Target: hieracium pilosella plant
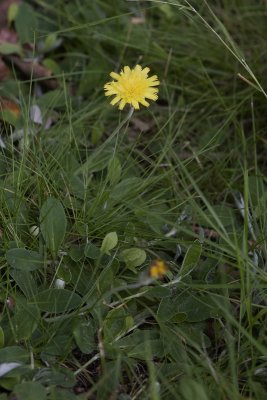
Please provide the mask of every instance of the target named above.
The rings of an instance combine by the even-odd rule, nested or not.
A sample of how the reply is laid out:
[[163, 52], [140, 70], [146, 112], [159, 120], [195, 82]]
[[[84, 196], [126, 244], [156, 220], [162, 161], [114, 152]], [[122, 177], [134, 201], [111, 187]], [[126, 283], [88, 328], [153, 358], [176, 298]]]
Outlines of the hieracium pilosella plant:
[[106, 96], [116, 96], [111, 101], [111, 105], [118, 105], [119, 109], [122, 111], [126, 104], [130, 104], [135, 109], [139, 109], [139, 103], [146, 107], [150, 106], [148, 100], [156, 101], [158, 97], [158, 89], [157, 87], [160, 83], [156, 74], [150, 77], [147, 76], [150, 70], [147, 66], [143, 70], [140, 65], [136, 65], [132, 70], [129, 66], [125, 66], [120, 73], [111, 72], [110, 75], [114, 80], [105, 84], [104, 88]]

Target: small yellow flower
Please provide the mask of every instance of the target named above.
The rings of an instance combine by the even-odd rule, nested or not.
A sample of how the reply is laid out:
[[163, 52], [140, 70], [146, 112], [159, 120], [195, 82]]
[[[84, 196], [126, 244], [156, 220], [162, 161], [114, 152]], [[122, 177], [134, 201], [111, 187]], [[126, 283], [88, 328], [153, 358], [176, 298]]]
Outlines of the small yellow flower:
[[104, 85], [105, 95], [108, 96], [116, 95], [111, 102], [112, 105], [119, 103], [119, 109], [122, 110], [125, 106], [128, 103], [136, 109], [139, 109], [139, 103], [147, 107], [150, 106], [146, 98], [155, 101], [157, 98], [158, 88], [156, 88], [160, 83], [156, 75], [149, 77], [148, 76], [150, 69], [147, 67], [143, 69], [140, 65], [136, 65], [132, 70], [129, 66], [125, 66], [121, 71], [120, 74], [113, 72], [109, 74], [114, 80]]
[[149, 273], [150, 277], [155, 279], [159, 279], [166, 275], [168, 268], [165, 262], [161, 260], [156, 260], [152, 262], [150, 266]]

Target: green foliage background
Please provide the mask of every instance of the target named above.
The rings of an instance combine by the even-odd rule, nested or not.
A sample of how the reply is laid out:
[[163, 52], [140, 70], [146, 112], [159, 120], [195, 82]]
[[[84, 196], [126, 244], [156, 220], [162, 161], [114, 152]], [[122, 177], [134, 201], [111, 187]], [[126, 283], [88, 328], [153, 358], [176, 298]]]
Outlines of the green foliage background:
[[[241, 0], [201, 1], [159, 1], [89, 0], [83, 1], [24, 1], [13, 20], [23, 57], [35, 57], [52, 71], [58, 86], [51, 90], [40, 77], [25, 78], [14, 68], [12, 77], [0, 83], [1, 95], [19, 101], [22, 110], [19, 118], [10, 125], [5, 117], [0, 132], [6, 146], [0, 153], [0, 226], [1, 266], [0, 365], [17, 362], [17, 367], [0, 377], [0, 400], [14, 397], [19, 400], [46, 399], [184, 399], [264, 399], [266, 395], [266, 156], [266, 1]], [[110, 72], [135, 63], [150, 67], [161, 81], [159, 101], [137, 112], [123, 124], [127, 111], [121, 113], [109, 104], [103, 93], [103, 86]], [[149, 264], [158, 257], [168, 264], [168, 273], [162, 280], [152, 281], [149, 276]], [[34, 105], [40, 108], [43, 123], [33, 122], [29, 110]], [[34, 50], [21, 46], [28, 41], [35, 43]]]

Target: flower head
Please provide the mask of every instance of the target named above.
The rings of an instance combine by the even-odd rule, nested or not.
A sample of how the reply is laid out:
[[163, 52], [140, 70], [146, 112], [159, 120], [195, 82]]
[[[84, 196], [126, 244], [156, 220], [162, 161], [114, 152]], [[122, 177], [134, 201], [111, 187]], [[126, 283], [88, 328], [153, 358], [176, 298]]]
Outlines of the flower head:
[[150, 277], [156, 279], [162, 278], [167, 273], [168, 269], [168, 268], [165, 262], [161, 260], [156, 260], [152, 262], [150, 266], [149, 273]]
[[132, 70], [129, 66], [125, 66], [121, 71], [120, 74], [113, 72], [109, 74], [114, 80], [105, 84], [104, 88], [106, 96], [115, 96], [110, 103], [113, 105], [119, 103], [119, 109], [122, 110], [125, 106], [128, 103], [136, 109], [139, 109], [139, 103], [147, 107], [150, 105], [146, 99], [157, 100], [158, 87], [156, 88], [160, 83], [156, 75], [149, 77], [148, 76], [150, 69], [147, 67], [143, 69], [140, 65], [136, 65]]

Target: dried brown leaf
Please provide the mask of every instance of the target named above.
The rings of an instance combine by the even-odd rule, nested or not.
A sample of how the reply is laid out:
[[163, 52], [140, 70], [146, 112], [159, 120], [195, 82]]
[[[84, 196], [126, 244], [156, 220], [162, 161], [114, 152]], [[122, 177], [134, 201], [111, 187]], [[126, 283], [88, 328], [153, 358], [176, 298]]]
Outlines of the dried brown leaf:
[[[12, 56], [7, 56], [7, 59], [13, 63], [22, 73], [29, 77], [32, 77], [33, 79], [50, 78], [52, 75], [52, 71], [49, 69], [45, 67], [36, 60], [23, 60], [18, 57], [19, 56], [10, 55]], [[47, 87], [51, 89], [55, 89], [59, 86], [57, 81], [54, 79], [48, 79], [43, 81]]]
[[2, 112], [8, 112], [12, 117], [12, 118], [16, 120], [19, 116], [21, 112], [21, 109], [19, 105], [15, 102], [5, 97], [0, 97], [0, 119], [1, 117]]

